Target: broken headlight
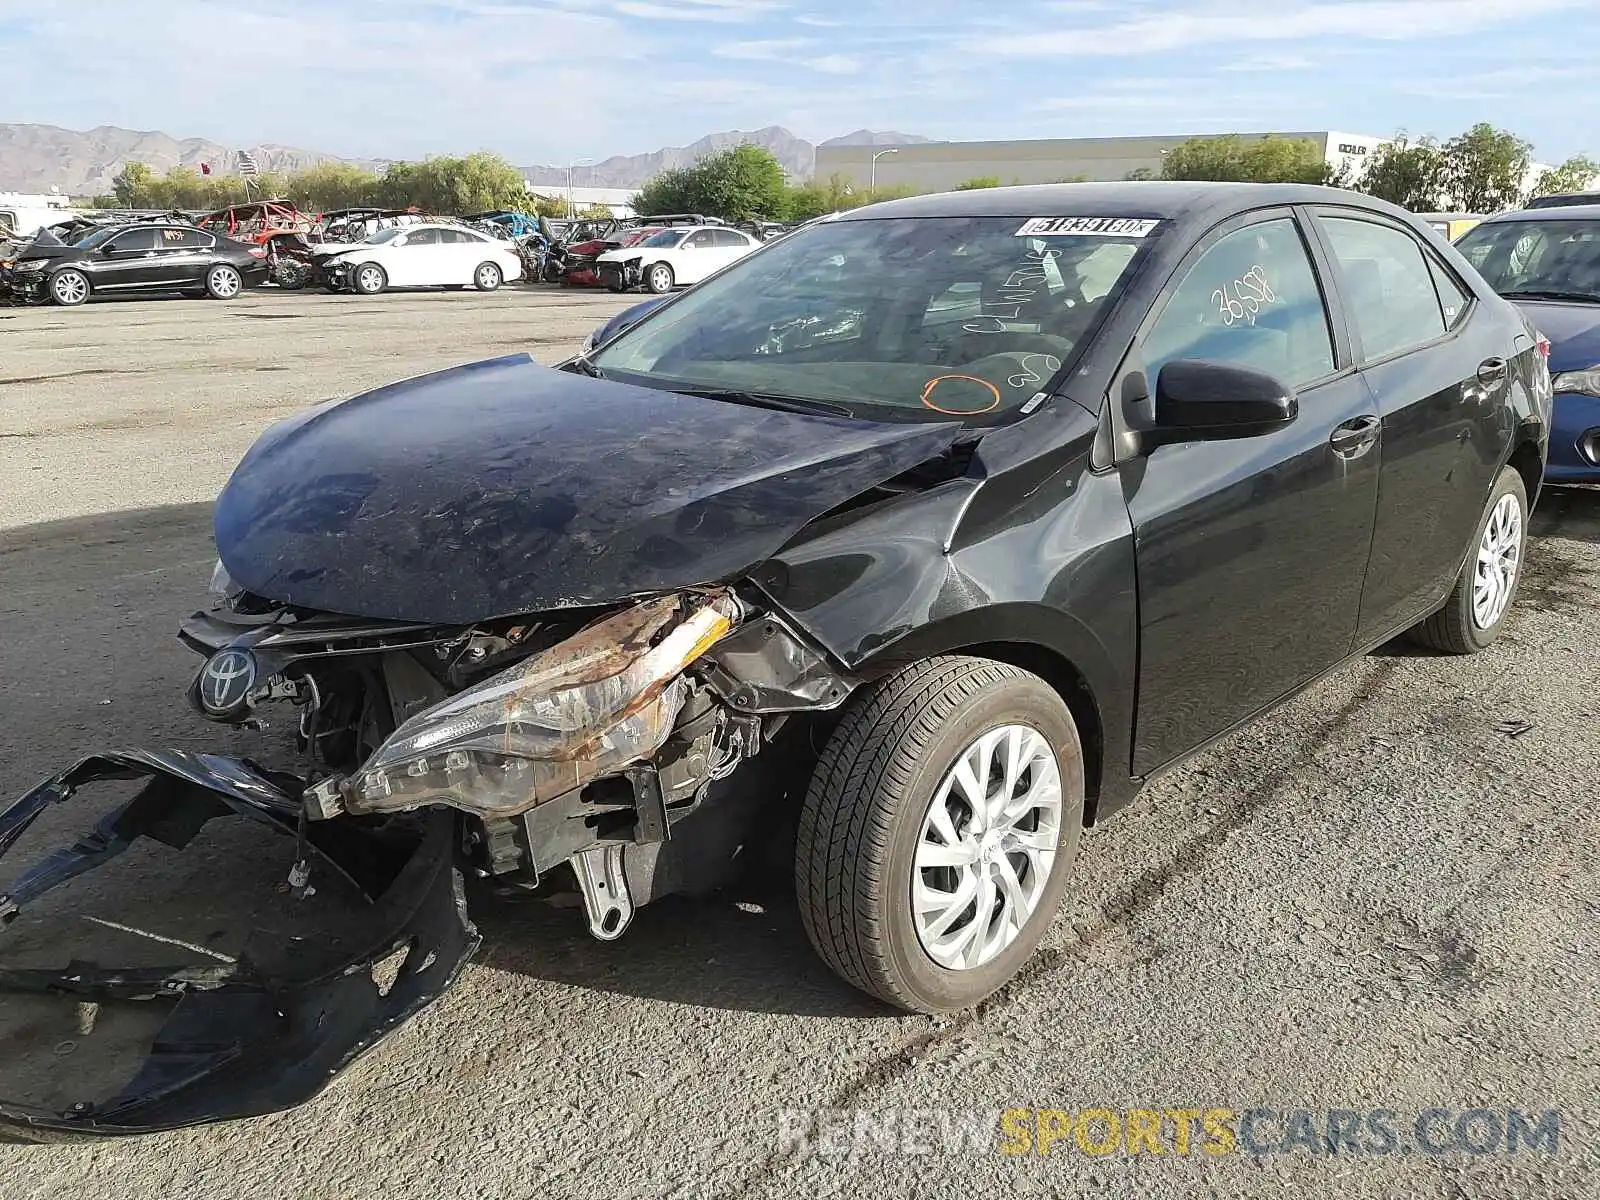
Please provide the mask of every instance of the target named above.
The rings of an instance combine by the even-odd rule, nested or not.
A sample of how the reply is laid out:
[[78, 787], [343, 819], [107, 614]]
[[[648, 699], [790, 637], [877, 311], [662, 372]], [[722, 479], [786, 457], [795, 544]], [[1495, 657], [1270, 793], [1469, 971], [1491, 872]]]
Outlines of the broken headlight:
[[341, 808], [362, 814], [444, 804], [492, 818], [512, 816], [650, 755], [666, 740], [684, 698], [683, 670], [735, 628], [741, 612], [731, 593], [662, 596], [600, 619], [572, 637], [406, 720], [375, 752], [360, 771], [340, 786], [337, 802], [327, 783], [307, 794], [312, 811], [325, 816]]

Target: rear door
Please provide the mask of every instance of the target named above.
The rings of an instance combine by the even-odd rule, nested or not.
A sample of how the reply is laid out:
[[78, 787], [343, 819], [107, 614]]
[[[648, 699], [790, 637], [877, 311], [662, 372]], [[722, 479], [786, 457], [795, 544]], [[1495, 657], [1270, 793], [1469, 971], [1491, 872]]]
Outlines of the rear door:
[[215, 240], [210, 235], [199, 230], [161, 227], [157, 232], [155, 255], [152, 264], [150, 286], [159, 288], [192, 286], [202, 282], [210, 262], [209, 250]]
[[1364, 645], [1401, 631], [1445, 597], [1465, 559], [1493, 481], [1507, 453], [1512, 432], [1504, 418], [1513, 347], [1493, 313], [1479, 310], [1469, 290], [1413, 230], [1380, 215], [1352, 209], [1318, 208], [1314, 220], [1346, 297], [1353, 348], [1382, 421], [1383, 460], [1371, 557], [1356, 639]]
[[1325, 268], [1294, 212], [1279, 208], [1240, 216], [1214, 229], [1191, 251], [1134, 344], [1133, 362], [1143, 367], [1152, 396], [1163, 364], [1178, 360], [1206, 360], [1267, 372], [1295, 390], [1300, 411], [1292, 424], [1261, 436], [1160, 446], [1120, 464], [1136, 543], [1141, 648], [1133, 770], [1142, 777], [1240, 723], [1342, 660], [1352, 649], [1372, 534], [1380, 455], [1377, 410], [1353, 365]]

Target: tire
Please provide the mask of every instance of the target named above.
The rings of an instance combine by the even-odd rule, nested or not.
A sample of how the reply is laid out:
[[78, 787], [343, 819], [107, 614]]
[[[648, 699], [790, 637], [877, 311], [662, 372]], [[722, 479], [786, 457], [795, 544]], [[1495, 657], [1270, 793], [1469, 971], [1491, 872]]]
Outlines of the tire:
[[664, 262], [659, 262], [647, 268], [644, 274], [645, 285], [648, 291], [657, 295], [669, 293], [673, 289], [675, 282], [673, 270], [670, 265]]
[[607, 291], [614, 294], [623, 294], [626, 289], [619, 283], [606, 283]]
[[[901, 1009], [930, 1014], [956, 1011], [973, 1005], [1009, 981], [1038, 947], [1063, 896], [1081, 835], [1084, 801], [1083, 759], [1078, 735], [1067, 706], [1042, 679], [1010, 665], [979, 658], [945, 656], [923, 660], [867, 687], [849, 702], [814, 769], [801, 811], [795, 854], [796, 890], [804, 927], [819, 955], [847, 982]], [[961, 877], [999, 878], [1000, 860], [988, 838], [975, 838], [973, 808], [951, 823], [963, 853], [974, 851], [974, 861], [960, 868], [918, 866], [930, 843], [935, 801], [951, 786], [949, 805], [964, 805], [951, 781], [956, 763], [1012, 728], [1043, 736], [1038, 752], [1054, 760], [1060, 782], [1056, 829], [1050, 832], [1041, 813], [1030, 818], [1041, 841], [1054, 841], [1053, 860], [1043, 873], [1028, 867], [1026, 884], [1036, 897], [1016, 934], [970, 965], [945, 966], [929, 947], [913, 913], [913, 884], [959, 895]], [[945, 932], [980, 924], [971, 900]], [[1042, 758], [1018, 778], [1035, 782], [1048, 767]], [[1009, 901], [992, 913], [1016, 911]]]
[[215, 300], [230, 300], [237, 297], [244, 287], [242, 276], [237, 269], [229, 264], [224, 263], [213, 266], [207, 273], [205, 283], [206, 294]]
[[498, 289], [503, 281], [503, 273], [497, 264], [490, 262], [485, 262], [478, 265], [475, 269], [473, 286], [480, 292], [492, 292]]
[[387, 288], [387, 276], [382, 267], [375, 263], [365, 263], [356, 267], [350, 275], [350, 288], [360, 295], [377, 295]]
[[86, 303], [92, 291], [88, 278], [83, 272], [69, 268], [56, 273], [50, 280], [48, 294], [50, 301], [57, 306], [70, 307]]
[[1468, 558], [1443, 607], [1408, 632], [1411, 639], [1427, 647], [1449, 654], [1472, 654], [1484, 649], [1498, 639], [1517, 596], [1525, 556], [1529, 513], [1525, 485], [1519, 473], [1509, 465], [1501, 470], [1476, 530]]
[[286, 265], [281, 265], [277, 273], [277, 286], [283, 291], [296, 291], [305, 288], [310, 281], [310, 268], [298, 263]]

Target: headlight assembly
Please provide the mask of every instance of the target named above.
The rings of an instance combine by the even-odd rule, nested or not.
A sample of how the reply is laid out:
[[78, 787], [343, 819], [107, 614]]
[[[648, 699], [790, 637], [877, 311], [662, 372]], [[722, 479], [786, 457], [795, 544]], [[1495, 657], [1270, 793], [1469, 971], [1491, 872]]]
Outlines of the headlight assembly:
[[1557, 373], [1552, 380], [1552, 388], [1554, 392], [1577, 392], [1600, 396], [1600, 364], [1585, 370]]
[[50, 264], [50, 260], [21, 260], [16, 263], [15, 269], [18, 274], [32, 274], [44, 272]]
[[225, 602], [240, 590], [238, 586], [231, 577], [220, 558], [219, 557], [213, 568], [208, 587], [209, 594], [219, 602]]
[[641, 603], [595, 622], [572, 637], [406, 720], [335, 794], [328, 784], [307, 794], [314, 815], [392, 812], [440, 803], [491, 818], [509, 817], [651, 755], [667, 739], [684, 698], [683, 670], [733, 630], [740, 616], [738, 602], [726, 592], [669, 596]]

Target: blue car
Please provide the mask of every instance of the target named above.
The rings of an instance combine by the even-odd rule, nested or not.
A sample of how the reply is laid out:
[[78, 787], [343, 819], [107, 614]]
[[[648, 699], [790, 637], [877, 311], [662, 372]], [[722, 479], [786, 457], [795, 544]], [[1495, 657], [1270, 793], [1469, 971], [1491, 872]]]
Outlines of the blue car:
[[617, 314], [594, 331], [585, 342], [582, 352], [585, 356], [635, 323], [646, 314], [672, 298], [669, 294], [651, 298], [628, 308]]
[[1511, 212], [1488, 219], [1464, 235], [1455, 245], [1497, 292], [1519, 305], [1551, 344], [1549, 363], [1555, 395], [1546, 480], [1553, 483], [1600, 484], [1600, 203]]

